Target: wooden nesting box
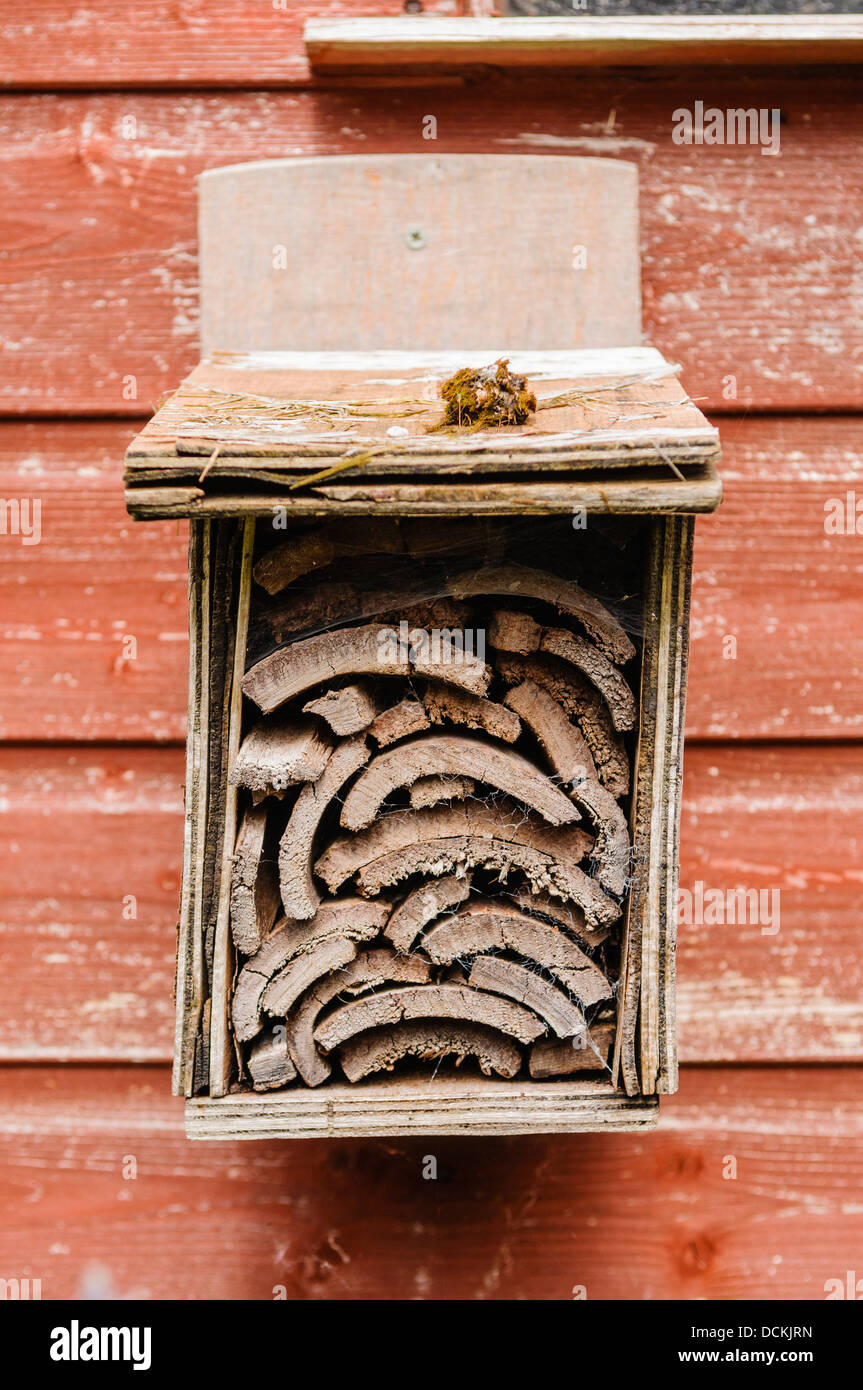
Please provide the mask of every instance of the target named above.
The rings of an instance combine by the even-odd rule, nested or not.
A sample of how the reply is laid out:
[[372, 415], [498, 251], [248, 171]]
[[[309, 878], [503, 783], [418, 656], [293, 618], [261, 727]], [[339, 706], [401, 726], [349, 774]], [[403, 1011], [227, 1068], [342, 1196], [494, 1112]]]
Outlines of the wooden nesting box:
[[[175, 1091], [187, 1097], [187, 1133], [206, 1138], [641, 1128], [656, 1122], [658, 1094], [676, 1089], [674, 969], [678, 836], [693, 518], [719, 504], [718, 439], [658, 351], [640, 346], [635, 171], [615, 161], [434, 156], [289, 161], [217, 171], [203, 178], [201, 229], [204, 360], [133, 442], [126, 456], [127, 505], [134, 518], [190, 517], [190, 684], [183, 889], [178, 953]], [[441, 385], [459, 371], [473, 374], [446, 414]], [[513, 377], [532, 407], [522, 423], [512, 421]], [[353, 208], [350, 236], [334, 207]]]

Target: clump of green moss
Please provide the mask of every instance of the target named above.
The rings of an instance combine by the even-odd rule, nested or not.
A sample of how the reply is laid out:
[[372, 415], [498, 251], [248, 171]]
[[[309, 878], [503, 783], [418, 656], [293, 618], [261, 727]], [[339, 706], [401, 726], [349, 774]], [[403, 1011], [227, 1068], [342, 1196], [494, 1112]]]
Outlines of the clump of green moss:
[[527, 379], [509, 372], [509, 359], [500, 359], [489, 367], [478, 369], [462, 369], [441, 384], [441, 395], [445, 403], [444, 425], [477, 428], [522, 425], [536, 408], [536, 396], [528, 388]]

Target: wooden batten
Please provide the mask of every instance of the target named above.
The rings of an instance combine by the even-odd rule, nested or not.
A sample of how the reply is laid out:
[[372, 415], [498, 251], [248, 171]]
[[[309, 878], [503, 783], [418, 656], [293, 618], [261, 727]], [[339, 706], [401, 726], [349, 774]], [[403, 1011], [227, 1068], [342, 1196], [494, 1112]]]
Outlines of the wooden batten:
[[612, 1090], [607, 1081], [551, 1082], [466, 1081], [438, 1077], [434, 1083], [388, 1079], [373, 1086], [329, 1086], [325, 1090], [266, 1095], [233, 1095], [220, 1100], [196, 1099], [186, 1105], [186, 1131], [190, 1139], [215, 1140], [238, 1139], [370, 1137], [425, 1135], [510, 1135], [543, 1132], [569, 1133], [602, 1130], [652, 1129], [659, 1121], [656, 1097], [630, 1097]]
[[269, 480], [266, 490], [255, 492], [229, 490], [209, 495], [201, 488], [177, 486], [153, 487], [139, 486], [127, 491], [127, 505], [134, 518], [139, 521], [187, 518], [254, 516], [271, 518], [278, 513], [297, 519], [356, 516], [427, 517], [572, 514], [578, 508], [590, 513], [659, 515], [709, 513], [720, 504], [723, 488], [714, 462], [689, 466], [682, 478], [624, 470], [609, 477], [608, 473], [582, 474], [566, 481], [499, 482], [493, 479], [456, 484], [438, 480], [432, 482], [358, 483], [352, 487], [324, 484], [306, 487], [302, 493], [278, 491]]
[[184, 835], [184, 868], [178, 932], [174, 1058], [172, 1085], [174, 1094], [189, 1096], [193, 1093], [195, 1050], [201, 1022], [205, 988], [203, 950], [203, 848], [206, 842], [208, 809], [209, 688], [210, 600], [210, 521], [192, 522], [189, 539], [189, 684]]
[[622, 1078], [628, 1094], [676, 1091], [677, 1065], [675, 1030], [675, 971], [678, 856], [692, 552], [694, 525], [692, 517], [677, 517], [655, 522], [646, 568], [639, 736], [636, 754], [631, 821], [633, 849], [631, 882], [625, 920], [613, 1076]]
[[229, 773], [235, 762], [239, 748], [242, 716], [242, 679], [245, 667], [255, 523], [247, 521], [241, 525], [241, 545], [238, 568], [233, 644], [226, 666], [228, 699], [226, 723], [222, 738], [225, 755], [223, 787], [223, 814], [221, 860], [212, 954], [212, 1007], [210, 1020], [209, 1065], [210, 1095], [225, 1095], [229, 1084], [234, 1060], [228, 1022], [229, 991], [233, 972], [233, 953], [229, 928], [231, 872], [237, 828], [237, 787], [232, 784]]

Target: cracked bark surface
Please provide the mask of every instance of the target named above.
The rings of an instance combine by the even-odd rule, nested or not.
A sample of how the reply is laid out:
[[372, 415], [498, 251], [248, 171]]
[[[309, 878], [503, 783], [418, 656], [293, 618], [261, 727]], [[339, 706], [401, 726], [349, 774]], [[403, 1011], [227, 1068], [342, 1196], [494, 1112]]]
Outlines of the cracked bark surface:
[[451, 593], [458, 598], [499, 595], [536, 599], [555, 607], [559, 611], [577, 619], [599, 649], [612, 662], [623, 665], [635, 655], [635, 647], [618, 621], [600, 601], [572, 582], [533, 568], [514, 565], [486, 566], [460, 574], [451, 580]]
[[617, 799], [628, 795], [630, 784], [629, 762], [621, 735], [615, 730], [607, 705], [598, 690], [578, 671], [563, 661], [550, 655], [540, 655], [527, 657], [498, 654], [495, 659], [495, 667], [509, 686], [531, 681], [545, 690], [558, 702], [570, 720], [576, 724], [585, 738], [600, 781]]
[[540, 1017], [551, 1030], [560, 1037], [572, 1036], [584, 1025], [584, 1016], [564, 992], [551, 982], [519, 964], [492, 956], [478, 956], [472, 964], [468, 978], [469, 985], [474, 988], [502, 994], [529, 1008]]
[[306, 703], [303, 707], [303, 712], [319, 716], [328, 724], [333, 733], [339, 737], [347, 737], [363, 731], [371, 725], [379, 711], [379, 702], [371, 685], [367, 680], [346, 685], [340, 689], [328, 691], [321, 696]]
[[344, 1044], [338, 1053], [347, 1080], [354, 1082], [380, 1071], [391, 1071], [397, 1063], [408, 1057], [427, 1061], [453, 1057], [460, 1063], [467, 1056], [475, 1057], [484, 1076], [496, 1075], [509, 1079], [517, 1075], [521, 1067], [521, 1054], [517, 1045], [502, 1035], [476, 1024], [429, 1021], [425, 1023], [406, 1023], [362, 1034]]
[[555, 927], [498, 904], [490, 902], [473, 905], [458, 912], [426, 930], [417, 944], [436, 964], [448, 964], [455, 961], [463, 962], [492, 951], [510, 952], [548, 969], [562, 981], [583, 1006], [589, 1007], [613, 996], [613, 986], [599, 967], [572, 941]]
[[515, 743], [521, 732], [520, 721], [514, 712], [495, 702], [443, 684], [431, 681], [426, 686], [421, 699], [430, 724], [438, 725], [448, 723], [459, 724], [488, 734], [507, 743]]
[[418, 956], [402, 955], [388, 947], [359, 952], [354, 960], [314, 986], [303, 998], [287, 1029], [287, 1046], [292, 1062], [303, 1079], [310, 1086], [321, 1085], [332, 1073], [331, 1063], [315, 1046], [314, 1033], [321, 1011], [334, 1000], [346, 996], [358, 995], [367, 990], [378, 990], [387, 985], [408, 983], [423, 984], [430, 979], [430, 966]]
[[459, 906], [468, 899], [471, 886], [471, 875], [451, 875], [424, 882], [407, 894], [403, 901], [394, 909], [384, 929], [384, 934], [399, 951], [406, 952], [410, 950], [418, 934], [444, 913]]
[[410, 787], [409, 797], [411, 806], [415, 809], [426, 809], [442, 802], [463, 801], [476, 794], [476, 783], [467, 777], [445, 774], [419, 777]]
[[333, 893], [355, 873], [360, 894], [375, 897], [384, 887], [393, 885], [416, 873], [437, 876], [483, 866], [499, 870], [502, 880], [514, 869], [522, 870], [533, 887], [569, 899], [582, 908], [589, 925], [607, 924], [618, 919], [621, 907], [576, 866], [593, 846], [593, 839], [577, 827], [552, 828], [517, 808], [470, 802], [457, 806], [437, 807], [411, 814], [395, 813], [375, 823], [367, 830], [335, 839], [316, 863], [315, 870]]
[[543, 772], [522, 755], [493, 743], [466, 736], [441, 734], [417, 737], [401, 744], [387, 753], [378, 754], [353, 785], [342, 809], [341, 822], [347, 829], [360, 830], [370, 825], [380, 812], [384, 802], [395, 790], [430, 775], [466, 775], [503, 793], [535, 811], [552, 825], [557, 826], [580, 820], [580, 815], [567, 796], [555, 786]]
[[347, 898], [323, 904], [311, 922], [285, 921], [271, 932], [260, 949], [240, 970], [233, 996], [232, 1013], [235, 1034], [240, 1041], [248, 1041], [258, 1033], [262, 1025], [261, 999], [265, 989], [274, 975], [298, 954], [312, 949], [328, 937], [338, 938], [353, 942], [372, 939], [385, 923], [389, 912], [389, 903], [371, 903], [354, 898]]
[[577, 937], [590, 948], [595, 948], [609, 937], [611, 929], [606, 926], [588, 926], [583, 913], [577, 906], [545, 892], [533, 890], [530, 886], [526, 885], [512, 890], [506, 897], [525, 913], [547, 920], [553, 925]]
[[370, 735], [380, 747], [385, 747], [427, 729], [430, 725], [424, 708], [415, 697], [407, 697], [396, 704], [380, 712], [372, 724], [369, 731]]
[[636, 704], [634, 695], [624, 676], [608, 657], [588, 640], [563, 629], [544, 629], [541, 641], [541, 651], [557, 657], [576, 667], [596, 688], [605, 699], [614, 729], [619, 733], [633, 729], [636, 719]]
[[492, 614], [488, 635], [489, 645], [498, 650], [519, 654], [531, 654], [539, 649], [543, 627], [530, 615], [518, 610], [496, 609]]
[[259, 661], [247, 671], [242, 683], [243, 692], [265, 713], [271, 713], [287, 701], [314, 687], [340, 677], [366, 675], [382, 677], [407, 676], [413, 673], [441, 680], [480, 695], [485, 695], [490, 679], [490, 672], [485, 663], [468, 654], [459, 655], [452, 644], [441, 641], [436, 652], [433, 643], [429, 650], [409, 653], [405, 645], [393, 638], [393, 629], [385, 624], [373, 623], [356, 627], [331, 630], [280, 647]]
[[316, 781], [324, 770], [333, 748], [332, 742], [322, 734], [312, 720], [296, 721], [262, 721], [255, 725], [242, 743], [230, 774], [230, 784], [245, 788], [262, 796], [282, 795], [289, 786]]
[[331, 1052], [356, 1035], [369, 1029], [420, 1019], [447, 1019], [477, 1023], [494, 1031], [503, 1033], [522, 1043], [532, 1042], [546, 1030], [546, 1023], [529, 1009], [503, 997], [480, 992], [458, 984], [441, 984], [390, 989], [364, 996], [338, 1007], [314, 1030], [315, 1043], [326, 1052]]
[[247, 1065], [256, 1091], [264, 1091], [280, 1088], [296, 1078], [297, 1071], [288, 1052], [284, 1027], [257, 1038], [249, 1050]]
[[614, 1024], [609, 1022], [594, 1025], [586, 1032], [565, 1041], [550, 1039], [541, 1039], [532, 1045], [529, 1055], [529, 1070], [532, 1077], [539, 1079], [570, 1075], [585, 1071], [608, 1071], [608, 1058], [614, 1039]]
[[278, 860], [278, 873], [282, 903], [287, 917], [303, 920], [313, 917], [320, 904], [320, 895], [313, 878], [313, 846], [322, 818], [344, 785], [368, 760], [370, 753], [364, 736], [341, 743], [332, 754], [319, 780], [303, 787], [295, 803], [280, 842]]
[[249, 808], [242, 820], [236, 843], [231, 876], [230, 913], [232, 938], [237, 949], [248, 955], [255, 954], [275, 920], [279, 906], [279, 886], [275, 863], [263, 856], [267, 827], [267, 813], [264, 806]]
[[[551, 1078], [604, 1069], [618, 944], [591, 958], [620, 922], [630, 863], [629, 830], [619, 799], [629, 794], [629, 760], [623, 736], [636, 722], [635, 698], [621, 669], [635, 652], [612, 610], [576, 584], [535, 568], [498, 560], [449, 582], [450, 595], [441, 593], [449, 546], [439, 544], [439, 525], [384, 522], [380, 532], [317, 525], [269, 552], [254, 573], [270, 592], [253, 617], [255, 651], [265, 653], [246, 670], [242, 689], [264, 714], [242, 743], [230, 780], [243, 789], [231, 882], [231, 929], [241, 958], [230, 1011], [252, 1087], [261, 1092], [295, 1084], [319, 1088], [333, 1076], [337, 1060], [350, 1081], [391, 1069], [407, 1061], [470, 1058], [488, 1075]], [[273, 843], [279, 832], [277, 887], [286, 916], [274, 925]], [[483, 631], [491, 652], [491, 666], [473, 654]], [[351, 563], [351, 557], [375, 552], [398, 559]], [[283, 809], [271, 798], [297, 787]]]

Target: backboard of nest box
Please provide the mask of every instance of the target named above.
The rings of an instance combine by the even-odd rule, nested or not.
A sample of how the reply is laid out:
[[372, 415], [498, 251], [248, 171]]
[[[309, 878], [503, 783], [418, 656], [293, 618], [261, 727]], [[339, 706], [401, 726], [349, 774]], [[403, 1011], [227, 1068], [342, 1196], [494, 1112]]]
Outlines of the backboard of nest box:
[[391, 156], [285, 161], [211, 171], [201, 179], [202, 333], [206, 357], [128, 447], [126, 505], [136, 519], [190, 518], [190, 667], [184, 865], [178, 955], [174, 1090], [185, 1097], [190, 1138], [240, 1138], [637, 1129], [655, 1124], [659, 1094], [676, 1089], [674, 974], [678, 839], [694, 516], [719, 505], [718, 438], [658, 351], [641, 345], [635, 169], [621, 162], [571, 158]]

